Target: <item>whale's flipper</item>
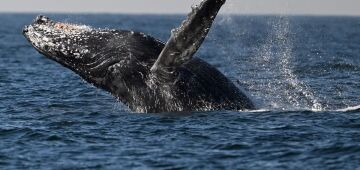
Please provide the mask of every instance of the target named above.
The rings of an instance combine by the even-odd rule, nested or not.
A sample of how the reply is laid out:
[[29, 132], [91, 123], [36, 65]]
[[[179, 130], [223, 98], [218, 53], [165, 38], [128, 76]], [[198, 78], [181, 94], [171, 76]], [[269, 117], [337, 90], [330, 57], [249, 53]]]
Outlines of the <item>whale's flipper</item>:
[[154, 65], [152, 66], [151, 71], [157, 78], [164, 80], [170, 79], [172, 74], [176, 69], [178, 67], [190, 60], [195, 53], [201, 45], [209, 31], [210, 28], [219, 10], [226, 0], [203, 0], [199, 6], [193, 7], [192, 12], [188, 16], [187, 20], [183, 21], [182, 25], [179, 28], [172, 30], [172, 34], [158, 58]]

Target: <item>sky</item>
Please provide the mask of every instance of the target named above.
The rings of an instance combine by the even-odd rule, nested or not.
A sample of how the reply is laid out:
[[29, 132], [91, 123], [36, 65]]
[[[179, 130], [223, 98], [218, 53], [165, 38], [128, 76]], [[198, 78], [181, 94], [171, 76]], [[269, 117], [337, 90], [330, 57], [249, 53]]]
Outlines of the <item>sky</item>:
[[[45, 13], [120, 13], [143, 14], [177, 14], [188, 13], [192, 5], [197, 4], [202, 0], [0, 0], [0, 12], [22, 12]], [[227, 2], [220, 12], [224, 13], [245, 14], [278, 14], [301, 15], [345, 15], [360, 16], [360, 0], [227, 0]]]

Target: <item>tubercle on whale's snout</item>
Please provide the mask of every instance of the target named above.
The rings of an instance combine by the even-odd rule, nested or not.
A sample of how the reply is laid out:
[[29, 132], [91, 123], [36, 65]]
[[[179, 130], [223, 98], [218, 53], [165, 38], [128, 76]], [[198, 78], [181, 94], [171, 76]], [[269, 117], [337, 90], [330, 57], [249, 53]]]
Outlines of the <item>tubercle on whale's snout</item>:
[[34, 23], [39, 24], [43, 24], [48, 22], [52, 20], [48, 19], [50, 18], [42, 15], [37, 16], [34, 20]]
[[29, 30], [28, 31], [28, 27], [29, 26], [25, 25], [22, 30], [22, 34], [25, 35], [26, 35], [26, 34]]
[[30, 29], [31, 25], [26, 25], [22, 28], [22, 32], [23, 36], [28, 40], [26, 41], [29, 41], [33, 46], [34, 44], [31, 39], [30, 37], [31, 35], [31, 27]]
[[[23, 27], [22, 32], [24, 36], [31, 44], [36, 50], [48, 58], [55, 60], [60, 63], [65, 63], [61, 60], [73, 60], [74, 62], [80, 60], [84, 56], [89, 54], [90, 50], [89, 46], [87, 46], [87, 38], [85, 34], [87, 31], [91, 30], [90, 27], [83, 26], [74, 24], [69, 24], [60, 22], [56, 22], [51, 20], [47, 17], [43, 16], [38, 16], [32, 24]], [[65, 65], [71, 65], [70, 63]]]
[[22, 34], [26, 37], [29, 38], [25, 35], [29, 32], [29, 27], [33, 25], [40, 25], [47, 24], [52, 22], [49, 17], [43, 16], [44, 15], [40, 15], [36, 17], [30, 25], [25, 25], [22, 30]]

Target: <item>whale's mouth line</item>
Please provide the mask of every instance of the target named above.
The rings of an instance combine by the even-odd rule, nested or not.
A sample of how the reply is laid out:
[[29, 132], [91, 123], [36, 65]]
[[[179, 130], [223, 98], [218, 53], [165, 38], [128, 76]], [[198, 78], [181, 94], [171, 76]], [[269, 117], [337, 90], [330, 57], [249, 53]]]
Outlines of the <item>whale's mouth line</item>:
[[53, 21], [48, 18], [43, 16], [39, 16], [29, 25], [25, 25], [23, 29], [23, 34], [25, 37], [38, 52], [43, 55], [47, 58], [52, 60], [74, 71], [83, 77], [90, 76], [93, 72], [87, 70], [87, 64], [89, 56], [93, 56], [94, 57], [91, 51], [93, 48], [89, 42], [93, 40], [89, 40], [91, 35], [96, 35], [99, 31], [90, 27], [85, 25], [81, 25], [58, 22]]
[[[37, 51], [45, 56], [45, 57], [55, 61], [59, 63], [64, 62], [66, 63], [63, 64], [69, 64], [54, 55], [54, 53], [50, 50], [46, 50], [41, 47], [44, 45], [38, 44], [42, 42], [40, 38], [38, 37], [34, 37], [34, 35], [30, 33], [23, 31], [23, 33], [26, 38]], [[25, 25], [24, 28], [24, 30], [30, 30], [32, 29], [32, 25]]]
[[80, 53], [86, 53], [88, 50], [79, 47], [79, 42], [85, 39], [84, 34], [93, 30], [91, 27], [84, 25], [80, 25], [60, 22], [56, 22], [51, 20], [47, 17], [43, 16], [38, 16], [31, 25], [26, 25], [23, 29], [23, 34], [27, 39], [34, 47], [38, 51], [46, 54], [50, 52], [50, 55], [56, 55], [55, 52], [59, 52], [65, 55], [71, 54], [75, 54], [75, 57], [80, 57]]
[[75, 30], [80, 30], [80, 26], [73, 24], [68, 24], [59, 22], [55, 22], [44, 16], [40, 16], [35, 19], [33, 23], [29, 25], [25, 25], [23, 29], [23, 34], [26, 38], [37, 51], [42, 54], [47, 58], [55, 61], [69, 68], [73, 69], [71, 62], [72, 59], [69, 57], [60, 57], [62, 56], [66, 56], [77, 49], [75, 48], [70, 48], [74, 45], [70, 43], [66, 44], [66, 40], [71, 36], [73, 32], [81, 32]]

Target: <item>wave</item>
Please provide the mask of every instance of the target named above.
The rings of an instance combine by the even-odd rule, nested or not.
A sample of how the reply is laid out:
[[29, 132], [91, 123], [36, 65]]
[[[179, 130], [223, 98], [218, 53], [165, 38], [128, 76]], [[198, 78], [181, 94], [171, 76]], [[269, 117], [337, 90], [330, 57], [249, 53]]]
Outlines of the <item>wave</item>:
[[355, 112], [353, 111], [357, 112], [360, 111], [360, 105], [357, 106], [347, 107], [348, 108], [334, 110], [320, 109], [305, 109], [307, 108], [301, 109], [290, 109], [292, 108], [287, 109], [265, 108], [260, 108], [256, 110], [243, 110], [238, 112], [258, 113], [275, 112], [314, 112], [312, 113], [321, 112]]
[[360, 111], [360, 105], [357, 106], [349, 107], [343, 109], [339, 109], [335, 111], [344, 112], [349, 112], [356, 111]]

